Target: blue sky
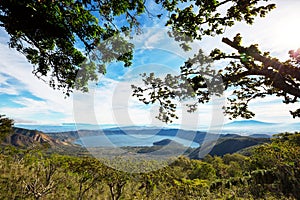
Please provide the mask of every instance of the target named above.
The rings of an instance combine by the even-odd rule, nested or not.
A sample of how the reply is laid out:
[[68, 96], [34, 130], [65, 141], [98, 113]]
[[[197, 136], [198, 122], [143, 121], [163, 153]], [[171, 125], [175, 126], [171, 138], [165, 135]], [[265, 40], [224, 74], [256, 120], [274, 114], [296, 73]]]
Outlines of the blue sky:
[[[130, 84], [140, 84], [139, 74], [145, 72], [153, 72], [162, 76], [167, 73], [177, 73], [185, 58], [190, 56], [201, 47], [206, 53], [217, 47], [226, 51], [233, 51], [221, 42], [221, 37], [207, 38], [200, 42], [192, 43], [193, 50], [189, 52], [183, 52], [174, 41], [167, 36], [166, 30], [158, 19], [144, 25], [143, 34], [134, 39], [136, 49], [132, 68], [123, 68], [121, 63], [114, 63], [109, 66], [107, 75], [99, 78], [100, 83], [96, 88], [92, 82], [90, 94], [82, 94], [78, 92], [66, 99], [60, 91], [54, 91], [44, 83], [33, 76], [32, 67], [23, 56], [8, 47], [8, 37], [3, 29], [0, 30], [0, 114], [5, 114], [14, 119], [17, 123], [42, 124], [83, 123], [129, 125], [164, 125], [155, 118], [157, 114], [157, 105], [146, 106], [131, 97]], [[258, 43], [263, 51], [271, 51], [271, 55], [278, 57], [282, 60], [288, 59], [288, 50], [300, 48], [300, 42], [298, 21], [300, 17], [300, 1], [290, 0], [284, 1], [276, 0], [277, 8], [265, 18], [256, 20], [254, 25], [250, 26], [240, 23], [234, 27], [226, 30], [225, 36], [231, 38], [240, 32], [244, 38], [244, 45]], [[221, 97], [209, 104], [201, 105], [196, 113], [186, 114], [183, 106], [179, 106], [178, 114], [180, 118], [174, 123], [180, 126], [190, 126], [195, 127], [200, 126], [219, 125], [229, 120], [220, 113], [220, 108], [225, 102]], [[281, 103], [282, 100], [275, 97], [270, 97], [250, 103], [250, 107], [256, 114], [255, 119], [270, 122], [299, 122], [299, 119], [292, 119], [287, 110], [296, 109], [296, 105], [285, 105]], [[225, 63], [214, 63], [216, 68]]]

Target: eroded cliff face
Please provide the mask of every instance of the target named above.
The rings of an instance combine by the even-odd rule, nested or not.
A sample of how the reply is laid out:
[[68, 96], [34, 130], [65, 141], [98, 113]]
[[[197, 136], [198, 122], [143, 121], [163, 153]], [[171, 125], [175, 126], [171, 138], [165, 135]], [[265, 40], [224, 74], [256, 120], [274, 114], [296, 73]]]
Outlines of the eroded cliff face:
[[23, 147], [31, 146], [48, 145], [52, 147], [58, 146], [61, 145], [72, 145], [69, 143], [60, 141], [59, 139], [55, 139], [47, 135], [42, 132], [35, 130], [31, 130], [19, 128], [14, 128], [14, 133], [6, 137], [3, 143], [4, 144], [8, 145], [9, 144], [14, 146]]

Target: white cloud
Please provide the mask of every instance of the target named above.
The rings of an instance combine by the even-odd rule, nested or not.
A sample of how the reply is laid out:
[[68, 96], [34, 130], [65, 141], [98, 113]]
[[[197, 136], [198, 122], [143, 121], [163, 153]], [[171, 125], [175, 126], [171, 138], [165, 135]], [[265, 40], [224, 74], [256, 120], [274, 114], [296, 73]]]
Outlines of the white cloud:
[[0, 84], [5, 84], [6, 86], [8, 78], [1, 73], [0, 74]]
[[[24, 91], [28, 92], [37, 97], [43, 99], [43, 101], [30, 101], [29, 99], [20, 97], [15, 100], [15, 102], [24, 106], [25, 107], [20, 109], [8, 108], [1, 108], [1, 112], [7, 114], [8, 116], [21, 118], [30, 120], [30, 116], [34, 113], [38, 113], [61, 112], [67, 116], [72, 114], [72, 106], [70, 98], [65, 100], [61, 91], [55, 91], [51, 89], [48, 85], [41, 81], [36, 78], [31, 72], [33, 68], [27, 61], [24, 57], [17, 52], [11, 49], [9, 49], [7, 45], [0, 44], [0, 64], [2, 76], [1, 77], [1, 82], [7, 84], [5, 76], [8, 76], [17, 80], [16, 83], [12, 83], [8, 88], [1, 87], [0, 92], [8, 94], [12, 94], [17, 95]], [[0, 31], [4, 31], [2, 28]], [[54, 122], [57, 119], [53, 119]]]
[[3, 88], [2, 88], [0, 84], [0, 94], [5, 94], [14, 95], [18, 95], [19, 92], [14, 88], [13, 87]]
[[300, 108], [300, 103], [290, 104], [284, 104], [280, 98], [274, 96], [270, 96], [262, 99], [258, 99], [250, 103], [250, 104], [249, 108], [254, 111], [256, 115], [256, 119], [259, 120], [269, 122], [282, 122], [280, 123], [296, 122], [300, 120], [298, 119], [293, 119], [289, 112], [291, 110], [293, 111], [297, 109], [295, 108]]

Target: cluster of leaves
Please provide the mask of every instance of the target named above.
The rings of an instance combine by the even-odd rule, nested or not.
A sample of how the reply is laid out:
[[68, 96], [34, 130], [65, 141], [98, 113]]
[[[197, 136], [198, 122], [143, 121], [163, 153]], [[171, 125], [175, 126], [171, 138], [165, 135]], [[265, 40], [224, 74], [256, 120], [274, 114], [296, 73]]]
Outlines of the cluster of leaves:
[[[10, 0], [0, 2], [0, 26], [5, 28], [10, 37], [9, 46], [24, 54], [30, 63], [34, 65], [33, 74], [48, 83], [53, 89], [61, 89], [68, 95], [75, 89], [87, 91], [87, 83], [97, 79], [97, 72], [105, 73], [105, 63], [115, 60], [122, 61], [126, 67], [131, 64], [132, 56], [132, 46], [125, 40], [120, 38], [120, 34], [128, 32], [139, 24], [135, 16], [144, 12], [144, 2], [141, 0], [110, 1], [86, 0], [79, 1], [71, 0], [60, 1], [56, 0], [26, 1], [20, 1]], [[118, 27], [114, 24], [115, 18], [123, 14], [127, 22], [124, 26]], [[115, 38], [110, 42], [102, 43], [110, 38]], [[98, 54], [94, 55], [96, 49]], [[125, 53], [122, 49], [126, 49]]]
[[[273, 138], [272, 142], [255, 147], [250, 157], [239, 154], [227, 154], [222, 157], [208, 155], [202, 160], [192, 160], [183, 156], [173, 160], [172, 164], [158, 170], [145, 173], [130, 173], [116, 170], [104, 165], [105, 161], [89, 157], [80, 157], [54, 154], [48, 155], [36, 150], [29, 150], [23, 151], [9, 147], [3, 148], [0, 157], [0, 189], [7, 192], [0, 194], [0, 198], [21, 199], [108, 199], [116, 200], [121, 199], [238, 199], [299, 199], [300, 162], [299, 161], [300, 133], [283, 133]], [[151, 167], [155, 163], [145, 160], [144, 166]], [[125, 165], [131, 162], [127, 158], [126, 162], [118, 162]]]
[[[199, 49], [199, 53], [192, 58], [185, 62], [184, 66], [181, 67], [181, 75], [173, 75], [169, 74], [164, 77], [166, 78], [157, 78], [152, 72], [150, 75], [144, 74], [142, 75], [144, 84], [146, 87], [132, 85], [133, 95], [146, 104], [159, 102], [160, 106], [160, 110], [158, 118], [164, 122], [172, 122], [172, 118], [178, 118], [175, 113], [179, 101], [183, 102], [189, 100], [193, 100], [194, 98], [201, 97], [194, 103], [188, 104], [190, 112], [195, 111], [198, 103], [205, 103], [209, 102], [211, 95], [221, 95], [223, 91], [222, 82], [222, 77], [217, 74], [215, 70], [211, 69], [212, 59], [204, 55], [203, 51]], [[201, 67], [195, 67], [196, 62]]]
[[0, 139], [1, 141], [8, 135], [12, 133], [13, 133], [13, 126], [14, 122], [13, 120], [6, 117], [4, 116], [6, 115], [0, 115]]
[[[249, 24], [253, 24], [254, 20], [256, 16], [264, 17], [268, 12], [275, 8], [275, 4], [270, 4], [262, 5], [263, 1], [267, 2], [270, 0], [225, 0], [221, 1], [215, 0], [195, 0], [191, 1], [181, 0], [157, 0], [157, 2], [161, 3], [166, 10], [170, 12], [170, 17], [165, 25], [171, 26], [172, 30], [170, 34], [177, 41], [184, 42], [181, 46], [188, 50], [187, 42], [194, 40], [201, 40], [203, 36], [213, 36], [223, 34], [226, 28], [232, 26], [239, 21], [244, 21]], [[223, 10], [226, 6], [226, 11]]]

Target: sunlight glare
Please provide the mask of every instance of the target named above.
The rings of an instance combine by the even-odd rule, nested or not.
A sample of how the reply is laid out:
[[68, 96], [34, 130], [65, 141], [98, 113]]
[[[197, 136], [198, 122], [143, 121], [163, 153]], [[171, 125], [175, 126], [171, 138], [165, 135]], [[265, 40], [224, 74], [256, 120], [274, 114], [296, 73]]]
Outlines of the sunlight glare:
[[300, 47], [300, 36], [299, 38], [300, 31], [300, 27], [298, 24], [300, 16], [300, 14], [298, 13], [291, 13], [285, 15], [287, 16], [283, 16], [277, 23], [272, 24], [273, 29], [271, 27], [270, 31], [274, 32], [270, 34], [273, 36], [271, 36], [274, 43], [273, 43], [277, 48], [286, 50], [297, 49]]

